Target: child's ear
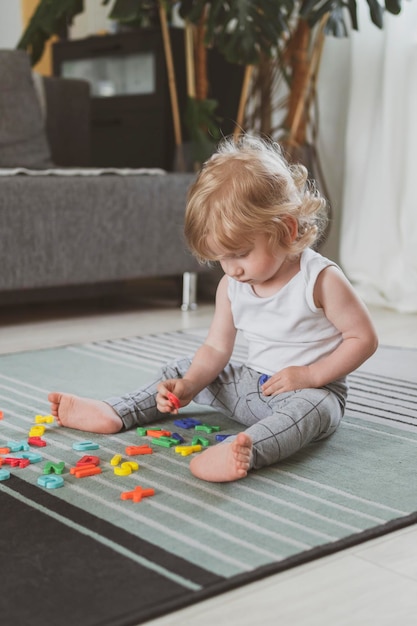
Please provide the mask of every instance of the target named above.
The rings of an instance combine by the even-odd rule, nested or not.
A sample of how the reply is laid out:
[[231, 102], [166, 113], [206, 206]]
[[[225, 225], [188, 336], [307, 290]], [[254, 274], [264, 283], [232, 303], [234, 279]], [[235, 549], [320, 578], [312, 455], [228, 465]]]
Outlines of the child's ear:
[[289, 239], [288, 243], [292, 243], [297, 239], [298, 235], [298, 220], [294, 217], [290, 215], [283, 217], [282, 219], [285, 223], [288, 229], [288, 239]]

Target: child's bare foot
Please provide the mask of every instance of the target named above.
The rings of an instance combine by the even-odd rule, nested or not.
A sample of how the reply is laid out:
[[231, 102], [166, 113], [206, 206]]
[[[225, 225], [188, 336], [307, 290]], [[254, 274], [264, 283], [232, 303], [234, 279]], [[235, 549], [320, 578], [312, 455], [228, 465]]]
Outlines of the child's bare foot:
[[241, 433], [230, 443], [221, 443], [205, 450], [191, 460], [190, 467], [191, 472], [197, 477], [204, 480], [212, 482], [223, 482], [234, 481], [246, 477], [250, 466], [252, 451], [252, 440], [246, 433]]
[[122, 420], [112, 408], [112, 407], [103, 401], [75, 396], [75, 395], [56, 392], [52, 392], [48, 395], [48, 399], [51, 404], [51, 414], [56, 417], [59, 424], [66, 427], [92, 432], [107, 434], [115, 433], [120, 431], [123, 425]]

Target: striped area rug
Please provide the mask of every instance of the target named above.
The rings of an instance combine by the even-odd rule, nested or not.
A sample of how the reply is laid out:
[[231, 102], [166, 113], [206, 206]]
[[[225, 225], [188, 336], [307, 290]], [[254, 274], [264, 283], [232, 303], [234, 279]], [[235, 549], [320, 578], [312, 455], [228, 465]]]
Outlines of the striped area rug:
[[[6, 622], [35, 625], [49, 623], [72, 626], [137, 624], [202, 599], [416, 522], [417, 490], [415, 478], [417, 443], [417, 351], [382, 347], [368, 363], [351, 376], [348, 406], [342, 425], [333, 437], [305, 449], [287, 462], [252, 473], [247, 479], [231, 484], [211, 484], [198, 481], [188, 471], [189, 460], [170, 449], [154, 446], [154, 454], [135, 458], [140, 468], [126, 476], [116, 476], [111, 461], [119, 453], [126, 462], [126, 447], [150, 442], [134, 430], [112, 436], [97, 436], [48, 424], [43, 437], [48, 445], [36, 449], [42, 459], [23, 468], [9, 467], [11, 478], [0, 481], [0, 540], [3, 569], [7, 567], [0, 599], [0, 614]], [[36, 414], [48, 414], [47, 392], [54, 389], [100, 398], [131, 390], [155, 376], [161, 364], [182, 354], [194, 353], [206, 331], [191, 331], [106, 341], [0, 357], [0, 407], [5, 416], [0, 422], [0, 448], [26, 439]], [[69, 470], [85, 452], [77, 452], [72, 445], [88, 440], [100, 446], [89, 454], [99, 455], [102, 474], [78, 480]], [[236, 424], [214, 411], [193, 405], [182, 410], [183, 417], [196, 417], [207, 424], [219, 426], [223, 435], [237, 432]], [[63, 488], [49, 489], [37, 485], [47, 463], [65, 463]], [[155, 495], [137, 503], [121, 500], [121, 493], [138, 487], [155, 489]], [[170, 418], [154, 425], [179, 431]], [[245, 359], [245, 345], [237, 346], [234, 359]], [[196, 432], [181, 431], [188, 443]], [[207, 434], [211, 444], [215, 443], [215, 434]]]

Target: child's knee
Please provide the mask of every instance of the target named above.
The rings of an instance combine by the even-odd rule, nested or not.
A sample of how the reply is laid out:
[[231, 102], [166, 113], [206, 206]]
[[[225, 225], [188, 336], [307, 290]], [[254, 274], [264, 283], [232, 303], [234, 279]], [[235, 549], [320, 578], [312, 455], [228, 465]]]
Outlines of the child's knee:
[[185, 374], [189, 368], [191, 364], [191, 359], [188, 357], [183, 357], [166, 364], [161, 368], [161, 378], [164, 380], [175, 378], [182, 378]]
[[325, 390], [321, 390], [327, 392], [324, 401], [318, 406], [319, 430], [317, 437], [315, 437], [314, 441], [319, 441], [332, 435], [337, 430], [343, 416], [343, 412], [340, 404], [335, 395]]

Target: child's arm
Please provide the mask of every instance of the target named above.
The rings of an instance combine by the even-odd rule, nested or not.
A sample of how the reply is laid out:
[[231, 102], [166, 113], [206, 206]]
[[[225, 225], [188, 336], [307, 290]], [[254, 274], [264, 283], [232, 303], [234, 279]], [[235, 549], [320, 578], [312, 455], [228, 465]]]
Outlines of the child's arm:
[[158, 409], [162, 412], [169, 412], [176, 413], [177, 411], [167, 396], [169, 392], [174, 393], [179, 399], [182, 407], [188, 404], [196, 395], [200, 391], [213, 381], [229, 362], [236, 336], [236, 331], [233, 321], [230, 303], [227, 293], [227, 278], [225, 275], [221, 280], [217, 289], [214, 316], [205, 342], [197, 351], [189, 369], [182, 379], [171, 379], [159, 384], [158, 388], [157, 403]]
[[358, 297], [347, 279], [337, 268], [331, 266], [321, 272], [316, 282], [314, 293], [316, 306], [323, 308], [325, 314], [329, 321], [342, 333], [342, 341], [332, 353], [307, 366], [286, 368], [272, 376], [263, 387], [263, 392], [267, 395], [304, 388], [318, 388], [348, 374], [357, 368], [375, 352], [378, 344], [377, 335], [367, 309]]

